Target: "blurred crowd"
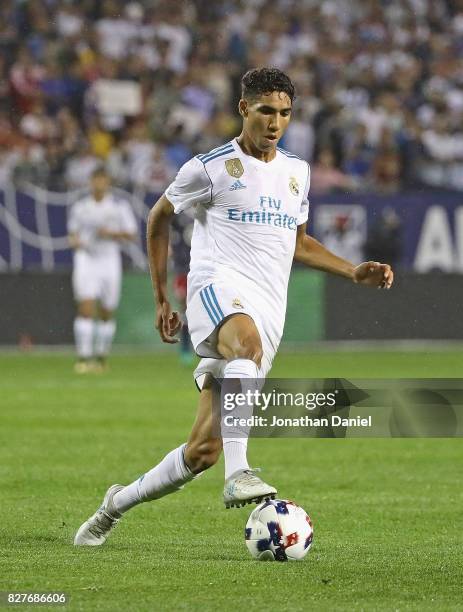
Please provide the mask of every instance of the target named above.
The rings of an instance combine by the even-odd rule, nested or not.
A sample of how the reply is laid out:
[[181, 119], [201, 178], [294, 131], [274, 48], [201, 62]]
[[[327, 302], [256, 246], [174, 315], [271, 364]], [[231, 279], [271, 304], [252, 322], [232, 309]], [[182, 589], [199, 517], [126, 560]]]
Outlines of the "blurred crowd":
[[18, 184], [25, 181], [56, 191], [85, 187], [94, 168], [104, 162], [118, 185], [161, 192], [187, 158], [217, 146], [239, 133], [240, 123], [237, 111], [240, 77], [250, 67], [272, 65], [285, 70], [295, 82], [297, 92], [292, 121], [281, 145], [312, 163], [312, 191], [321, 193], [356, 190], [390, 193], [424, 186], [463, 190], [463, 0], [182, 0], [2, 0], [0, 4], [0, 186], [11, 180]]

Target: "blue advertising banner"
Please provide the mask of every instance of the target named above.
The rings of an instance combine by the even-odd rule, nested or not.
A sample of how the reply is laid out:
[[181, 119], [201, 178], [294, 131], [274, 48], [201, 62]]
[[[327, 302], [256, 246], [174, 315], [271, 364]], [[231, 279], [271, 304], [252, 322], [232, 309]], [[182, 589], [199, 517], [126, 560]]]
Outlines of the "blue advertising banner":
[[[343, 194], [315, 195], [310, 198], [309, 232], [336, 253], [356, 262], [366, 259], [382, 259], [402, 268], [424, 273], [434, 270], [446, 272], [463, 273], [463, 193], [424, 191], [389, 195], [367, 194]], [[0, 269], [7, 271], [34, 269], [50, 270], [68, 268], [72, 262], [66, 234], [66, 220], [70, 206], [82, 196], [83, 192], [51, 193], [30, 185], [19, 192], [12, 186], [5, 186], [0, 192]], [[146, 268], [144, 237], [146, 218], [150, 207], [158, 196], [146, 193], [132, 193], [116, 190], [117, 196], [130, 202], [138, 219], [140, 230], [138, 243], [129, 246], [126, 255], [133, 266]]]
[[385, 243], [383, 247], [386, 253], [390, 252], [391, 242], [397, 244], [398, 256], [398, 263], [401, 267], [424, 273], [434, 270], [463, 273], [463, 194], [451, 192], [431, 192], [427, 191], [394, 195], [360, 194], [342, 194], [318, 196], [311, 197], [311, 212], [309, 218], [309, 232], [337, 253], [355, 261], [370, 258], [368, 252], [379, 246], [380, 238]]

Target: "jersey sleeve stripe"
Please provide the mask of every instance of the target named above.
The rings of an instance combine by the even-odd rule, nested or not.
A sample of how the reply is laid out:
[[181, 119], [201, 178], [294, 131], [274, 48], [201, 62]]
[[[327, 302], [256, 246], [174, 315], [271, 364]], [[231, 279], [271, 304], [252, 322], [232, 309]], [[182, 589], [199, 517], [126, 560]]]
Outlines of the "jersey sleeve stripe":
[[225, 143], [227, 144], [222, 145], [219, 147], [217, 147], [206, 153], [200, 154], [199, 157], [206, 157], [210, 155], [212, 155], [221, 150], [230, 146], [230, 143]]
[[203, 304], [210, 318], [214, 324], [215, 325], [219, 325], [217, 324], [221, 321], [218, 317], [216, 312], [212, 309], [210, 304], [209, 302], [207, 294], [205, 293], [205, 289], [200, 290], [200, 296]]
[[209, 290], [216, 307], [222, 319], [224, 318], [224, 315], [222, 310], [219, 304], [215, 293], [213, 288], [212, 283], [209, 287]]
[[277, 150], [288, 157], [292, 158], [301, 159], [300, 157], [295, 154], [285, 150], [279, 147], [277, 147]]
[[235, 150], [234, 149], [231, 145], [229, 148], [216, 153], [215, 155], [210, 155], [207, 157], [202, 159], [201, 161], [205, 164], [214, 159], [221, 156], [226, 155], [233, 152]]
[[232, 147], [233, 149], [233, 145], [229, 142], [208, 152], [208, 153], [198, 155], [198, 158], [203, 159], [215, 154], [222, 150], [226, 148]]

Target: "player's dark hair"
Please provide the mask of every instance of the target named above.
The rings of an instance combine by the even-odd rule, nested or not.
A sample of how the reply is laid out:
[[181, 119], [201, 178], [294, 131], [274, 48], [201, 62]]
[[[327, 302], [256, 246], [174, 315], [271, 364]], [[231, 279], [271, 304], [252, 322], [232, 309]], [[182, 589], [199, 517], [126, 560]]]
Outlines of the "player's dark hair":
[[265, 68], [255, 68], [248, 71], [244, 74], [241, 80], [242, 94], [242, 99], [254, 99], [266, 94], [270, 94], [275, 91], [287, 93], [292, 103], [295, 97], [295, 88], [290, 78], [283, 72], [276, 68]]
[[94, 178], [98, 176], [105, 176], [109, 177], [109, 173], [105, 166], [103, 165], [99, 165], [92, 171], [91, 176], [91, 178]]

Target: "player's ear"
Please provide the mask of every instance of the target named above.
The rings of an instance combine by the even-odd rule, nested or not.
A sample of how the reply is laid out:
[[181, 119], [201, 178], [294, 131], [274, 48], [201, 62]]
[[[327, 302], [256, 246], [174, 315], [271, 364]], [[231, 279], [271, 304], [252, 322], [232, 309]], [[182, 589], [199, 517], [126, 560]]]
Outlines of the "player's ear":
[[238, 110], [240, 114], [243, 118], [246, 118], [248, 114], [248, 105], [247, 100], [243, 99], [240, 99], [238, 106]]

